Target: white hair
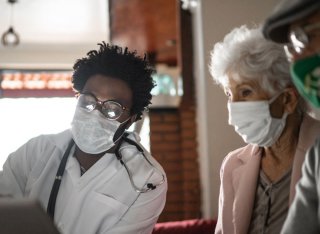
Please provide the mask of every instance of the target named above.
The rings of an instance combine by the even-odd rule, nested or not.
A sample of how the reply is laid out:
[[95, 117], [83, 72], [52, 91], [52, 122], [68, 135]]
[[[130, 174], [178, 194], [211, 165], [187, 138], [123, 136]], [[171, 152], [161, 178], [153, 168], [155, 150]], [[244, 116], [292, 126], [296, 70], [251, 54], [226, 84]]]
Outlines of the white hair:
[[282, 91], [286, 88], [290, 86], [294, 87], [290, 75], [289, 63], [284, 51], [282, 45], [266, 40], [263, 36], [260, 28], [257, 27], [250, 29], [245, 25], [239, 27], [234, 29], [225, 36], [223, 41], [215, 44], [213, 49], [211, 52], [211, 61], [209, 67], [209, 69], [214, 81], [220, 86], [225, 87], [229, 81], [229, 75], [232, 75], [232, 78], [239, 81], [242, 80], [256, 80], [262, 89], [270, 95], [274, 95]]

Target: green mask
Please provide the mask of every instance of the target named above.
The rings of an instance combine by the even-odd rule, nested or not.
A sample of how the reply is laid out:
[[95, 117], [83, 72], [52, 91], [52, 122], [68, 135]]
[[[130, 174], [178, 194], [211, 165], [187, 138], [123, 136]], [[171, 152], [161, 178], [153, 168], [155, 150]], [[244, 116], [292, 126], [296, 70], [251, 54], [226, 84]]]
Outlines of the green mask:
[[293, 63], [290, 70], [293, 81], [299, 92], [299, 93], [315, 107], [320, 108], [320, 55], [318, 54], [299, 60]]

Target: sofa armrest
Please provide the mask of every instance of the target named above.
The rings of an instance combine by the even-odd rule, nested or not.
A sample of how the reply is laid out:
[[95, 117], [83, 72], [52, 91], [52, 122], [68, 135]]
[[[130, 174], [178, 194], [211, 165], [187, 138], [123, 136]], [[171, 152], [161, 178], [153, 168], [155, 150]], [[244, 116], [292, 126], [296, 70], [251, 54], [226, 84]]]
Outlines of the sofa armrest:
[[215, 228], [216, 224], [216, 220], [206, 219], [194, 219], [190, 220], [187, 220], [177, 221], [158, 223], [156, 224], [152, 233], [153, 234], [206, 234], [210, 234], [214, 233]]

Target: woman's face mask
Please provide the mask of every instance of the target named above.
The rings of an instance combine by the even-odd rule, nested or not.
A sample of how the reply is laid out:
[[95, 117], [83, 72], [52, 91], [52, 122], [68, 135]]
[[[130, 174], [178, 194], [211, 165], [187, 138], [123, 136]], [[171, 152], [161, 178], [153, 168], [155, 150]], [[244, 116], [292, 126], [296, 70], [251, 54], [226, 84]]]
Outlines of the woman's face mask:
[[290, 72], [294, 83], [298, 90], [300, 94], [314, 106], [320, 108], [320, 54], [315, 54], [315, 55], [298, 60], [292, 64]]
[[112, 148], [115, 144], [121, 137], [123, 133], [116, 139], [114, 141], [114, 136], [116, 132], [120, 126], [128, 121], [129, 119], [121, 123], [115, 120], [110, 120], [106, 118], [97, 110], [90, 112], [90, 113], [80, 107], [76, 107], [75, 114], [71, 124], [71, 131], [75, 142], [80, 149], [84, 152], [91, 154], [98, 154], [106, 151]]
[[271, 117], [269, 105], [280, 96], [277, 95], [268, 101], [252, 101], [232, 102], [228, 102], [229, 118], [229, 124], [234, 126], [236, 131], [243, 139], [246, 143], [253, 144], [263, 147], [268, 147], [272, 145], [277, 141], [281, 134], [284, 128], [286, 123], [287, 113], [283, 114], [282, 118], [279, 119]]

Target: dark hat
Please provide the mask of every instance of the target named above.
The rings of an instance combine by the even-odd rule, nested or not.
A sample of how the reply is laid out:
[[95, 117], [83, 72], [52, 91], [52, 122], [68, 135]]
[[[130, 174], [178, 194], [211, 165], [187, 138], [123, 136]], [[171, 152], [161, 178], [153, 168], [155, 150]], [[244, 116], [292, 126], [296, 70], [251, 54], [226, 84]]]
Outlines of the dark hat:
[[290, 24], [311, 14], [320, 9], [320, 0], [282, 0], [276, 7], [270, 16], [266, 20], [263, 26], [263, 33], [266, 38], [275, 42], [282, 43], [288, 43], [288, 32]]

